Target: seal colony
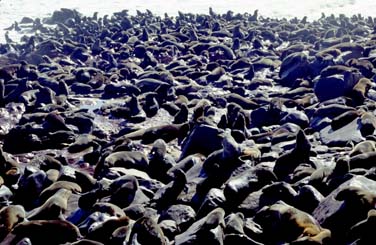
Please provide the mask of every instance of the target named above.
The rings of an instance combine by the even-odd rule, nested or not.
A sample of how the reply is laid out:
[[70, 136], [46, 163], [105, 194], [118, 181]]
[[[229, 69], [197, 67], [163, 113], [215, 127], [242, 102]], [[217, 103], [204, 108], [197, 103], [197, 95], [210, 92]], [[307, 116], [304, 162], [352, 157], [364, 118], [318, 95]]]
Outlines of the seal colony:
[[[360, 16], [324, 16], [310, 23], [307, 19], [273, 19], [259, 16], [257, 10], [252, 14], [216, 13], [210, 8], [209, 14], [180, 13], [175, 17], [154, 15], [149, 11], [131, 16], [125, 10], [109, 16], [83, 16], [75, 10], [63, 9], [54, 12], [52, 16], [43, 20], [26, 17], [12, 25], [5, 34], [7, 42], [0, 45], [0, 102], [1, 110], [0, 187], [0, 244], [139, 244], [370, 244], [375, 239], [372, 230], [376, 210], [376, 125], [375, 108], [376, 18]], [[19, 42], [14, 42], [7, 33], [14, 30], [24, 34]]]

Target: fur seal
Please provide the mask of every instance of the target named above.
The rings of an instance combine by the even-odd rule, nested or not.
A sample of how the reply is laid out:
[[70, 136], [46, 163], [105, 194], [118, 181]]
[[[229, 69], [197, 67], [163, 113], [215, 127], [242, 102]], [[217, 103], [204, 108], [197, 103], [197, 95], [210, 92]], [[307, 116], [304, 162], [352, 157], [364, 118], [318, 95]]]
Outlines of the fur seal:
[[63, 244], [67, 242], [74, 242], [81, 238], [81, 235], [77, 227], [67, 221], [59, 220], [35, 220], [31, 221], [26, 221], [19, 224], [15, 226], [11, 233], [10, 232], [4, 240], [3, 240], [2, 244], [15, 244], [24, 238], [29, 238], [32, 244], [43, 244], [46, 240], [51, 244]]
[[350, 167], [350, 169], [359, 168], [369, 169], [375, 166], [372, 164], [371, 164], [376, 158], [376, 152], [365, 152], [367, 153], [363, 153], [352, 156], [349, 161]]
[[266, 185], [268, 185], [277, 180], [277, 178], [274, 174], [270, 169], [263, 168], [259, 168], [253, 169], [237, 175], [233, 177], [226, 182], [225, 187], [223, 191], [225, 196], [228, 201], [227, 206], [230, 207], [235, 207], [241, 203], [248, 195], [254, 191], [256, 191]]
[[0, 147], [0, 173], [3, 177], [4, 176], [6, 172], [13, 168], [19, 168], [19, 163], [12, 157], [6, 153], [4, 152], [2, 147]]
[[231, 175], [235, 168], [237, 168], [242, 162], [239, 158], [241, 154], [241, 148], [240, 146], [231, 135], [230, 130], [226, 130], [222, 135], [222, 149], [217, 150], [213, 152], [207, 157], [202, 166], [202, 169], [207, 176], [207, 178], [203, 180], [198, 184], [197, 189], [196, 196], [201, 197], [205, 196], [210, 189], [223, 184]]
[[372, 227], [374, 227], [376, 220], [376, 211], [375, 209], [371, 209], [368, 213], [366, 219], [361, 221], [350, 228], [350, 232], [347, 235], [346, 242], [349, 243], [355, 242], [358, 244], [366, 244], [373, 239], [373, 232]]
[[349, 93], [349, 97], [351, 97], [355, 103], [357, 105], [361, 105], [365, 101], [368, 91], [371, 87], [372, 86], [372, 82], [370, 79], [366, 78], [361, 78], [354, 86], [352, 89]]
[[40, 206], [32, 210], [28, 213], [27, 218], [30, 220], [46, 220], [59, 219], [64, 220], [65, 218], [63, 215], [66, 210], [67, 210], [68, 206], [68, 200], [70, 196], [73, 193], [69, 190], [65, 189], [59, 189], [55, 194], [46, 200], [47, 201]]
[[123, 217], [109, 219], [100, 224], [96, 226], [91, 230], [89, 232], [86, 237], [86, 238], [97, 241], [107, 244], [111, 238], [112, 233], [118, 228], [123, 226], [127, 226], [130, 224], [130, 220], [127, 216], [123, 216]]
[[173, 122], [175, 124], [179, 124], [187, 122], [188, 118], [189, 110], [188, 111], [188, 106], [186, 104], [182, 104], [179, 111], [175, 114]]
[[110, 202], [122, 208], [124, 208], [132, 204], [143, 204], [148, 203], [149, 199], [146, 195], [141, 189], [137, 180], [135, 176], [126, 176], [121, 177], [117, 179], [110, 185], [110, 189], [111, 193]]
[[299, 130], [296, 137], [296, 144], [294, 149], [290, 151], [285, 153], [278, 158], [275, 164], [273, 171], [280, 180], [284, 180], [299, 164], [304, 163], [310, 163], [309, 158], [311, 149], [311, 145], [305, 134], [302, 130]]
[[25, 210], [29, 210], [36, 207], [39, 195], [42, 191], [47, 185], [47, 176], [45, 172], [41, 170], [37, 170], [35, 167], [27, 166], [22, 177], [19, 182], [19, 188], [14, 198], [16, 202], [24, 206]]
[[310, 175], [309, 179], [309, 183], [320, 191], [324, 195], [328, 194], [336, 188], [341, 184], [352, 177], [348, 174], [350, 170], [350, 161], [349, 157], [341, 157], [335, 161], [335, 167], [322, 167], [317, 169]]
[[[373, 193], [362, 188], [357, 187], [353, 186], [347, 186], [340, 190], [334, 198], [339, 201], [343, 201], [341, 205], [339, 210], [327, 219], [321, 224], [331, 230], [333, 242], [337, 243], [337, 244], [345, 242], [347, 236], [343, 236], [343, 232], [346, 231], [359, 222], [367, 218], [368, 212], [374, 208], [376, 201], [376, 195]], [[338, 222], [340, 222], [342, 226], [338, 226]]]
[[131, 234], [130, 235], [129, 242], [134, 243], [136, 242], [140, 244], [147, 244], [149, 243], [159, 245], [164, 245], [168, 244], [163, 232], [160, 227], [152, 218], [148, 217], [142, 217], [136, 221], [132, 228]]
[[266, 206], [257, 213], [254, 220], [261, 225], [264, 230], [264, 238], [266, 243], [291, 242], [315, 242], [321, 244], [328, 242], [331, 238], [331, 234], [330, 230], [322, 228], [318, 222], [309, 214], [297, 209], [292, 206], [287, 204], [282, 201], [279, 201], [270, 206]]
[[177, 138], [180, 141], [185, 137], [189, 130], [189, 125], [188, 123], [185, 123], [181, 124], [172, 124], [152, 127], [145, 129], [141, 129], [135, 132], [129, 133], [124, 136], [132, 140], [136, 140], [141, 139], [143, 144], [148, 144], [152, 143], [156, 140], [158, 139], [162, 139], [167, 143]]
[[364, 112], [366, 113], [363, 113], [360, 119], [360, 131], [362, 136], [365, 137], [369, 135], [373, 135], [374, 131], [375, 133], [376, 125], [376, 118], [373, 114], [369, 112]]
[[11, 206], [3, 207], [0, 211], [0, 221], [1, 225], [0, 226], [0, 240], [2, 240], [17, 224], [22, 222], [24, 221], [26, 217], [26, 213], [24, 209], [21, 205], [9, 205]]
[[155, 194], [152, 200], [151, 201], [153, 206], [154, 206], [158, 209], [163, 209], [169, 206], [169, 205], [172, 201], [177, 199], [178, 195], [182, 192], [187, 182], [186, 176], [184, 172], [179, 169], [174, 172], [174, 179], [169, 183], [165, 186], [159, 189]]
[[72, 182], [66, 181], [58, 181], [56, 182], [55, 182], [51, 185], [45, 189], [41, 192], [39, 197], [41, 202], [45, 202], [46, 200], [57, 192], [60, 190], [58, 189], [64, 189], [72, 191], [72, 193], [81, 193], [82, 191], [81, 187], [77, 184]]
[[241, 213], [232, 213], [226, 217], [225, 218], [225, 224], [226, 226], [224, 231], [228, 234], [244, 234], [243, 225], [244, 227], [244, 215]]
[[312, 213], [317, 206], [318, 206], [320, 202], [324, 200], [324, 197], [317, 189], [310, 185], [303, 185], [299, 190], [297, 194], [294, 198], [294, 206], [299, 209], [308, 213]]
[[352, 150], [349, 155], [351, 157], [361, 154], [371, 152], [375, 152], [376, 150], [376, 142], [370, 140], [366, 140], [361, 142], [357, 144], [356, 144]]
[[[368, 235], [357, 231], [356, 224], [367, 219], [365, 210], [372, 208], [373, 196], [365, 190], [345, 192], [340, 186], [347, 180], [360, 177], [371, 187], [376, 177], [374, 164], [375, 146], [370, 140], [374, 140], [376, 91], [373, 83], [376, 79], [375, 70], [374, 19], [361, 16], [324, 16], [311, 23], [306, 18], [276, 19], [249, 14], [238, 14], [231, 11], [221, 15], [210, 8], [209, 14], [179, 13], [177, 17], [158, 16], [147, 10], [131, 17], [125, 9], [110, 16], [83, 16], [74, 10], [61, 9], [45, 22], [38, 19], [30, 21], [30, 30], [38, 32], [15, 43], [6, 32], [7, 44], [0, 44], [0, 136], [5, 152], [0, 149], [0, 202], [5, 205], [23, 205], [30, 218], [61, 219], [67, 206], [68, 220], [77, 225], [84, 236], [55, 243], [102, 244], [144, 243], [167, 244], [230, 244], [293, 243], [340, 244], [364, 239]], [[3, 243], [46, 243], [33, 237], [11, 234], [23, 223], [21, 217], [1, 235], [9, 237]], [[302, 211], [311, 213], [318, 219], [330, 217], [332, 210], [343, 210], [332, 221], [321, 226], [331, 229], [334, 239], [313, 220]], [[62, 231], [44, 235], [37, 230], [36, 235], [43, 237], [64, 235]], [[356, 234], [346, 240], [339, 240], [353, 228]], [[29, 27], [15, 23], [13, 27], [27, 33]], [[168, 153], [170, 149], [180, 157], [178, 164]], [[332, 199], [338, 192], [342, 193], [343, 202]], [[337, 146], [341, 143], [347, 144], [349, 138], [349, 146], [361, 142], [353, 148]], [[132, 221], [125, 218], [125, 213], [137, 223], [132, 229]], [[253, 215], [265, 206], [269, 211]], [[54, 155], [55, 161], [43, 155]], [[59, 238], [52, 237], [51, 244]], [[55, 28], [46, 25], [53, 22]], [[255, 223], [259, 217], [261, 226]]]
[[176, 164], [176, 163], [172, 156], [168, 154], [167, 153], [167, 144], [161, 139], [157, 139], [154, 143], [152, 148], [149, 154], [149, 161], [148, 172], [150, 177], [157, 179], [165, 183], [166, 182], [168, 181], [169, 177], [166, 172]]
[[150, 118], [156, 115], [160, 107], [160, 106], [156, 98], [159, 95], [156, 93], [149, 93], [145, 96], [145, 100], [143, 105], [142, 106], [143, 109], [146, 114], [146, 116]]
[[358, 111], [352, 110], [354, 111], [349, 111], [345, 112], [338, 116], [334, 118], [333, 119], [331, 122], [332, 129], [335, 130], [339, 129], [339, 128], [343, 127], [351, 122], [357, 118], [362, 114]]
[[175, 243], [178, 245], [183, 244], [187, 244], [191, 243], [198, 244], [208, 243], [209, 244], [213, 243], [218, 244], [223, 244], [223, 230], [225, 226], [224, 215], [226, 214], [222, 208], [216, 208], [209, 213], [204, 217], [194, 223], [184, 232], [180, 234], [175, 237]]
[[147, 158], [144, 154], [140, 152], [126, 151], [119, 151], [121, 152], [116, 152], [112, 153], [104, 158], [105, 159], [100, 160], [96, 166], [94, 176], [97, 176], [107, 171], [108, 171], [109, 168], [114, 167], [135, 168], [146, 172], [149, 162]]

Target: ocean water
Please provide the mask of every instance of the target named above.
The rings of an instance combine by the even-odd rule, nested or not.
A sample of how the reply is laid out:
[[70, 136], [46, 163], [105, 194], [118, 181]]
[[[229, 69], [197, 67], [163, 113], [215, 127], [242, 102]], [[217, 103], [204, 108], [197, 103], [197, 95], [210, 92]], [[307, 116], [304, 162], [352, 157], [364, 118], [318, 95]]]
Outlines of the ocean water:
[[53, 11], [62, 8], [73, 8], [86, 15], [92, 15], [96, 10], [101, 15], [110, 14], [127, 8], [131, 14], [135, 13], [136, 9], [142, 11], [149, 9], [154, 13], [160, 15], [166, 13], [170, 15], [177, 15], [177, 11], [197, 13], [207, 13], [210, 6], [218, 13], [223, 13], [231, 10], [237, 13], [252, 13], [255, 9], [259, 10], [260, 15], [280, 18], [285, 17], [287, 18], [308, 16], [309, 21], [321, 17], [321, 13], [338, 15], [341, 14], [351, 15], [360, 13], [364, 16], [376, 16], [376, 1], [372, 0], [316, 0], [314, 1], [302, 0], [205, 0], [135, 0], [43, 0], [0, 0], [0, 42], [2, 42], [5, 31], [3, 29], [20, 20], [25, 16], [34, 18], [37, 17], [43, 18], [51, 15]]

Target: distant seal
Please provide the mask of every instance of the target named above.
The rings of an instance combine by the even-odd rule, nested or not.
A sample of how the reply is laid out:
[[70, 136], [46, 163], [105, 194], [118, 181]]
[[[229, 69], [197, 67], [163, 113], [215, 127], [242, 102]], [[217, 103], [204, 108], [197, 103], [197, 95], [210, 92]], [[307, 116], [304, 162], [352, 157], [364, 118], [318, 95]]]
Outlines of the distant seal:
[[181, 124], [171, 124], [159, 126], [152, 127], [145, 129], [138, 130], [138, 131], [127, 134], [124, 136], [130, 139], [135, 140], [141, 139], [143, 144], [150, 144], [154, 142], [154, 141], [158, 139], [162, 139], [167, 143], [177, 138], [181, 141], [186, 135], [188, 133], [189, 129], [189, 125], [188, 123], [185, 123]]
[[145, 101], [142, 107], [147, 116], [148, 117], [150, 118], [156, 115], [160, 107], [160, 106], [156, 98], [159, 95], [156, 93], [150, 93], [145, 96]]
[[[0, 222], [5, 244], [131, 244], [304, 244], [328, 244], [365, 243], [367, 224], [371, 226], [373, 214], [367, 216], [366, 211], [374, 209], [373, 194], [364, 189], [350, 191], [338, 186], [350, 179], [365, 176], [368, 188], [376, 180], [375, 119], [375, 47], [376, 19], [355, 15], [350, 17], [329, 15], [311, 23], [306, 17], [278, 20], [253, 14], [217, 13], [211, 8], [208, 14], [180, 13], [175, 17], [154, 15], [149, 9], [131, 17], [125, 9], [110, 16], [83, 16], [74, 10], [62, 9], [46, 20], [28, 20], [35, 35], [22, 37], [18, 43], [11, 40], [10, 33], [6, 33], [7, 44], [0, 44], [0, 121], [0, 132], [5, 152], [0, 149], [0, 205], [10, 205], [3, 215], [20, 203], [29, 213], [11, 212], [14, 222], [6, 227]], [[72, 240], [60, 228], [47, 230], [48, 224], [38, 219], [66, 219], [77, 225], [83, 237], [71, 225]], [[352, 140], [346, 147], [340, 147], [338, 141], [327, 136], [341, 134], [347, 127]], [[18, 236], [14, 234], [20, 225], [29, 222], [21, 219], [25, 216], [37, 220], [27, 226], [41, 226]], [[30, 27], [15, 24], [13, 28], [23, 32]], [[313, 212], [318, 221], [327, 222], [321, 226], [307, 214]], [[354, 237], [344, 238], [352, 229], [356, 232]], [[339, 215], [328, 218], [338, 208]], [[182, 159], [175, 163], [175, 157]]]
[[182, 104], [180, 108], [180, 109], [177, 114], [175, 114], [173, 122], [174, 124], [178, 124], [187, 122], [188, 118], [189, 110], [188, 111], [188, 106], [186, 104]]

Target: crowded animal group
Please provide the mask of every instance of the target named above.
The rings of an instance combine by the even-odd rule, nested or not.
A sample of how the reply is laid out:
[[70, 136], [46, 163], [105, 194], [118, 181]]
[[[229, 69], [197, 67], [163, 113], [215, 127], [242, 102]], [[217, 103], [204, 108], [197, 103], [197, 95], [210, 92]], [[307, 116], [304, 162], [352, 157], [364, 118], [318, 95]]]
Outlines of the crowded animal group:
[[[376, 18], [360, 16], [325, 16], [308, 22], [307, 18], [276, 19], [259, 16], [258, 12], [238, 14], [231, 11], [220, 15], [210, 8], [208, 14], [179, 13], [175, 16], [158, 16], [148, 11], [131, 15], [125, 10], [109, 16], [84, 16], [75, 10], [60, 9], [44, 20], [25, 17], [5, 30], [5, 42], [0, 47], [0, 244], [94, 244], [141, 244], [145, 245], [190, 244], [374, 244], [376, 219], [376, 68]], [[22, 37], [14, 42], [14, 31]]]

